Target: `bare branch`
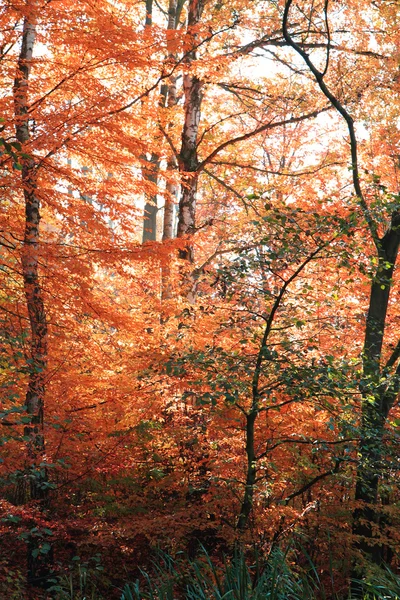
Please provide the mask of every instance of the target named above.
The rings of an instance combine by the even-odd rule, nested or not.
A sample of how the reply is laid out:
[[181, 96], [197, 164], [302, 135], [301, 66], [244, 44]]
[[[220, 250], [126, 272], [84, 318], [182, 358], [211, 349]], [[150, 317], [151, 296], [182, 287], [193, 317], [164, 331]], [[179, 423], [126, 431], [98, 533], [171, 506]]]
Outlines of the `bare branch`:
[[391, 369], [399, 358], [400, 358], [400, 338], [397, 344], [387, 362], [386, 361], [385, 369]]
[[222, 151], [226, 147], [251, 138], [256, 135], [265, 131], [274, 129], [291, 124], [296, 123], [317, 117], [318, 115], [331, 109], [330, 105], [297, 117], [292, 117], [288, 119], [280, 121], [273, 121], [265, 124], [249, 132], [226, 141], [221, 144], [206, 157], [199, 165], [197, 171], [199, 172], [204, 169], [206, 165], [212, 161], [214, 157]]
[[301, 495], [317, 483], [322, 480], [330, 476], [339, 472], [340, 466], [345, 459], [335, 458], [336, 463], [333, 469], [320, 474], [312, 479], [298, 490], [294, 492], [285, 498], [281, 503], [286, 505], [293, 499]]
[[306, 175], [312, 175], [316, 173], [325, 168], [336, 166], [341, 166], [343, 163], [337, 161], [320, 165], [310, 170], [301, 171], [289, 172], [278, 170], [274, 170], [264, 169], [260, 167], [257, 167], [251, 164], [243, 164], [235, 162], [225, 161], [212, 161], [211, 164], [216, 165], [223, 165], [246, 169], [252, 170], [258, 172], [265, 174], [272, 175], [287, 177], [300, 177]]
[[309, 56], [301, 46], [293, 40], [288, 30], [288, 23], [290, 8], [294, 0], [286, 0], [282, 25], [283, 35], [287, 43], [301, 56], [313, 75], [320, 89], [331, 104], [343, 118], [347, 124], [350, 140], [353, 187], [357, 196], [376, 248], [380, 251], [380, 241], [377, 229], [377, 225], [372, 217], [368, 206], [361, 189], [358, 165], [358, 156], [357, 141], [354, 126], [354, 120], [336, 96], [331, 91], [324, 82], [324, 72], [319, 71], [311, 60]]

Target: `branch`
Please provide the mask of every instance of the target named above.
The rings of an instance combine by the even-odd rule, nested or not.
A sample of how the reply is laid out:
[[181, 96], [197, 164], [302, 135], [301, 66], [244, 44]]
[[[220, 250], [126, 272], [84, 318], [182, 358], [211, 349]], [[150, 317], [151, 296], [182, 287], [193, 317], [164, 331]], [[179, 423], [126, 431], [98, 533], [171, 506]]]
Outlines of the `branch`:
[[243, 197], [233, 188], [227, 184], [221, 179], [206, 169], [204, 169], [204, 172], [208, 175], [223, 187], [234, 194], [234, 195], [242, 201], [245, 205], [247, 211], [247, 207]]
[[70, 413], [88, 410], [94, 409], [109, 402], [109, 400], [105, 400], [91, 405], [75, 408], [69, 410], [66, 412]]
[[161, 124], [162, 123], [158, 123], [159, 128], [163, 134], [171, 149], [177, 161], [180, 162], [180, 155], [175, 146], [171, 138], [168, 133]]
[[298, 401], [297, 399], [293, 398], [289, 399], [291, 400], [287, 400], [280, 403], [264, 407], [260, 408], [259, 410], [260, 414], [262, 412], [266, 412], [270, 410], [278, 409], [284, 406]]
[[[330, 49], [342, 52], [359, 56], [364, 56], [377, 59], [389, 60], [391, 57], [384, 55], [371, 51], [363, 50], [357, 50], [349, 48], [343, 45], [330, 44]], [[265, 42], [265, 41], [258, 44], [255, 42], [254, 48], [260, 47], [264, 50], [263, 45], [271, 45], [277, 47], [285, 47], [288, 45], [286, 41], [273, 40]], [[317, 49], [322, 48], [326, 49], [327, 45], [326, 43], [320, 42], [307, 43], [299, 42], [298, 44], [301, 48], [312, 49]]]
[[386, 363], [385, 368], [386, 369], [391, 369], [399, 358], [400, 356], [400, 338], [399, 340], [391, 355]]
[[322, 74], [322, 77], [324, 77], [329, 69], [330, 51], [331, 38], [329, 25], [328, 14], [328, 6], [329, 0], [325, 0], [324, 7], [324, 16], [325, 24], [327, 35], [326, 58], [326, 62], [324, 70]]
[[287, 0], [285, 6], [282, 25], [283, 35], [287, 43], [301, 56], [313, 75], [320, 89], [331, 104], [343, 118], [347, 124], [350, 140], [353, 185], [354, 189], [370, 231], [373, 240], [378, 251], [380, 250], [380, 241], [376, 223], [371, 216], [368, 206], [361, 190], [358, 165], [358, 156], [357, 143], [354, 126], [354, 120], [335, 95], [330, 90], [324, 82], [325, 71], [321, 73], [314, 65], [309, 56], [300, 45], [293, 40], [288, 30], [288, 23], [289, 13], [293, 0]]
[[352, 438], [334, 441], [305, 439], [295, 439], [289, 438], [277, 441], [273, 446], [269, 446], [264, 452], [257, 457], [257, 461], [258, 460], [262, 459], [275, 449], [280, 446], [287, 443], [300, 444], [308, 444], [317, 446], [320, 445], [339, 445], [345, 443], [354, 442], [358, 442], [360, 438]]
[[226, 147], [248, 139], [265, 131], [270, 130], [287, 125], [300, 122], [308, 119], [317, 117], [320, 114], [327, 111], [332, 107], [327, 106], [325, 108], [319, 109], [298, 117], [293, 117], [282, 121], [270, 122], [261, 126], [250, 132], [226, 141], [221, 144], [204, 159], [199, 165], [197, 169], [198, 172], [202, 171], [208, 163], [210, 163], [216, 155], [220, 153]]
[[309, 489], [318, 482], [324, 479], [329, 476], [334, 474], [338, 472], [341, 464], [346, 459], [336, 458], [336, 463], [334, 468], [315, 477], [298, 490], [294, 492], [285, 498], [281, 503], [286, 505], [294, 498], [301, 495]]
[[220, 119], [208, 127], [204, 129], [197, 143], [198, 148], [201, 144], [206, 134], [210, 132], [213, 129], [222, 123], [228, 120], [248, 114], [244, 111], [240, 111], [240, 112], [232, 114]]
[[312, 175], [325, 168], [333, 166], [340, 166], [344, 163], [339, 162], [335, 162], [323, 164], [311, 170], [292, 172], [288, 172], [271, 170], [265, 169], [249, 164], [242, 164], [234, 162], [224, 161], [212, 161], [211, 164], [220, 166], [223, 165], [252, 170], [263, 173], [269, 175], [274, 175], [288, 177], [300, 177], [306, 175]]

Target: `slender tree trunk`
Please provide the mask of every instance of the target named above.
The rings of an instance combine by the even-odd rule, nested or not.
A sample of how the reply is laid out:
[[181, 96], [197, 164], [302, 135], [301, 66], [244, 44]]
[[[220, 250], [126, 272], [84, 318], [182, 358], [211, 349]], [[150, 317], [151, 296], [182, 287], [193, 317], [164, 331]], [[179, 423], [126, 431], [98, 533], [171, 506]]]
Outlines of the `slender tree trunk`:
[[[144, 211], [142, 242], [151, 241], [155, 241], [157, 237], [157, 215], [158, 211], [157, 200], [157, 194], [146, 194], [146, 199], [144, 209]], [[146, 162], [146, 166], [142, 170], [143, 179], [151, 184], [157, 186], [158, 180], [160, 161], [157, 153], [152, 153], [149, 160], [145, 155], [141, 156], [142, 160]], [[153, 0], [146, 0], [146, 5], [145, 28], [152, 28]]]
[[[175, 209], [176, 201], [179, 192], [178, 187], [174, 182], [167, 181], [166, 185], [166, 189], [164, 211], [163, 234], [163, 242], [175, 238]], [[167, 172], [170, 173], [177, 169], [177, 163], [174, 157], [170, 156], [167, 162]]]
[[[197, 151], [199, 126], [201, 115], [202, 93], [202, 83], [198, 77], [189, 72], [192, 64], [196, 59], [196, 52], [194, 48], [187, 55], [185, 63], [188, 71], [184, 76], [183, 81], [185, 100], [185, 115], [181, 141], [181, 147], [179, 159], [182, 184], [181, 196], [179, 204], [179, 212], [177, 238], [183, 237], [194, 233], [195, 229], [196, 205], [196, 198], [199, 162]], [[197, 37], [193, 30], [200, 21], [204, 6], [204, 0], [190, 0], [188, 16], [188, 33], [192, 38], [192, 43], [195, 47]], [[180, 252], [180, 257], [191, 262], [193, 261], [193, 249], [189, 242], [186, 248]]]
[[275, 317], [288, 287], [301, 273], [308, 264], [317, 256], [324, 246], [317, 248], [310, 254], [307, 257], [287, 280], [286, 279], [277, 295], [267, 318], [264, 331], [255, 364], [252, 382], [252, 399], [250, 411], [246, 415], [246, 446], [247, 470], [244, 495], [236, 527], [240, 532], [247, 528], [249, 517], [252, 511], [254, 495], [256, 488], [258, 465], [261, 456], [256, 456], [255, 447], [255, 426], [257, 418], [260, 413], [260, 378], [262, 374], [262, 369], [265, 359], [267, 353], [269, 337]]
[[255, 423], [258, 413], [253, 411], [246, 416], [246, 444], [247, 470], [244, 496], [236, 526], [238, 531], [243, 531], [246, 529], [253, 505], [253, 501], [257, 474], [257, 462], [256, 460], [254, 435], [255, 431]]
[[[167, 181], [166, 188], [164, 211], [163, 232], [163, 242], [173, 239], [175, 236], [175, 210], [176, 202], [175, 200], [178, 196], [178, 186], [171, 181]], [[171, 260], [172, 258], [170, 253], [162, 264], [161, 271], [161, 294], [162, 300], [167, 300], [172, 298], [173, 294], [171, 278]], [[175, 157], [172, 155], [168, 158], [167, 167], [167, 172], [171, 173], [176, 170], [177, 166]]]
[[[179, 194], [179, 188], [175, 182], [168, 175], [177, 171], [178, 165], [175, 155], [171, 152], [168, 157], [167, 161], [167, 177], [164, 209], [163, 230], [163, 242], [174, 238], [176, 234], [176, 207]], [[163, 99], [163, 105], [172, 108], [176, 106], [178, 101], [177, 96], [177, 78], [173, 74], [168, 80], [162, 90], [161, 95]], [[162, 281], [161, 286], [162, 290], [161, 294], [163, 300], [171, 299], [173, 295], [171, 281], [171, 258], [169, 255], [162, 266]], [[168, 17], [168, 31], [171, 32], [177, 29], [180, 16], [185, 0], [180, 0], [179, 4], [174, 0], [169, 0]], [[177, 61], [171, 36], [167, 34], [167, 38], [168, 60], [173, 64]], [[168, 130], [170, 133], [175, 124], [172, 123], [168, 123]]]
[[[40, 201], [37, 192], [37, 165], [32, 157], [21, 158], [22, 166], [22, 182], [25, 205], [25, 230], [21, 258], [24, 289], [29, 319], [31, 337], [30, 342], [30, 356], [31, 360], [28, 386], [26, 394], [26, 410], [31, 422], [25, 428], [24, 434], [28, 440], [27, 478], [29, 482], [31, 499], [40, 501], [42, 505], [47, 498], [48, 490], [46, 469], [40, 464], [44, 461], [45, 444], [43, 428], [44, 417], [45, 376], [47, 364], [47, 328], [46, 315], [39, 273], [40, 221]], [[18, 63], [18, 71], [14, 83], [14, 97], [16, 132], [16, 137], [25, 151], [25, 147], [30, 138], [28, 118], [28, 85], [36, 33], [35, 3], [30, 1], [23, 25], [22, 43]], [[32, 537], [28, 542], [28, 582], [39, 584], [45, 583], [49, 573], [48, 562], [49, 554], [35, 556], [35, 551], [38, 547], [36, 538]]]
[[[157, 194], [148, 194], [146, 200], [144, 210], [143, 233], [142, 240], [143, 242], [150, 241], [155, 241], [157, 238], [157, 216], [158, 212], [157, 199]], [[146, 158], [147, 163], [145, 169], [143, 169], [143, 178], [151, 184], [157, 185], [158, 181], [160, 161], [157, 154], [153, 153], [148, 161]]]
[[[175, 201], [178, 197], [178, 186], [173, 182], [167, 179], [164, 210], [163, 235], [163, 241], [175, 238]], [[166, 107], [171, 108], [177, 105], [177, 81], [174, 74], [169, 79], [163, 91]], [[172, 31], [176, 30], [181, 9], [182, 11], [183, 2], [177, 7], [177, 0], [169, 0], [168, 17], [168, 31]], [[178, 165], [175, 156], [171, 153], [167, 160], [167, 173], [171, 173], [177, 170]], [[171, 41], [170, 35], [167, 38], [168, 60], [172, 62], [176, 62], [176, 58]]]

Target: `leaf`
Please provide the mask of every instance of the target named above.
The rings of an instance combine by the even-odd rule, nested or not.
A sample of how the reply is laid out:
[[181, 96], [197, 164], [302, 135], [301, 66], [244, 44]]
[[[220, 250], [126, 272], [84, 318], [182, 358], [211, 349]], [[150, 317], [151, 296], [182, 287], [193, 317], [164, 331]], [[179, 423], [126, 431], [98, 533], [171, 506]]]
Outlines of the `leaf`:
[[51, 549], [51, 545], [49, 543], [45, 542], [41, 544], [40, 551], [41, 554], [45, 555], [49, 553]]

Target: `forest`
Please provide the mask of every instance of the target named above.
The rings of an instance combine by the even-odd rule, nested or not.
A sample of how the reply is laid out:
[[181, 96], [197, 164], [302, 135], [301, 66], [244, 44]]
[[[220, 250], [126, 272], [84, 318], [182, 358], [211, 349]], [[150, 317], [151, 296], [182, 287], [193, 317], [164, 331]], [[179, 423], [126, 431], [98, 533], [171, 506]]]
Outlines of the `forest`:
[[3, 0], [0, 6], [0, 404], [0, 599], [57, 600], [331, 600], [400, 598], [400, 281], [396, 264], [400, 245], [400, 3], [394, 0]]

